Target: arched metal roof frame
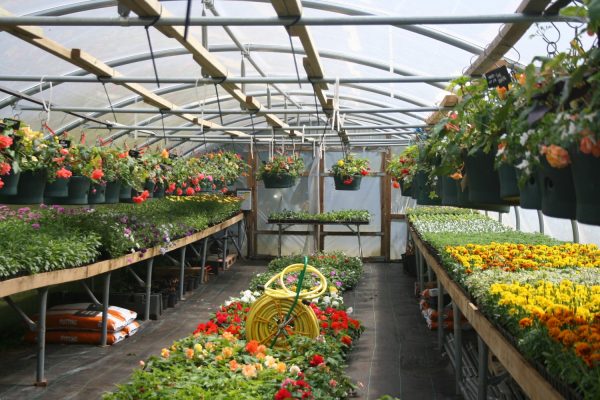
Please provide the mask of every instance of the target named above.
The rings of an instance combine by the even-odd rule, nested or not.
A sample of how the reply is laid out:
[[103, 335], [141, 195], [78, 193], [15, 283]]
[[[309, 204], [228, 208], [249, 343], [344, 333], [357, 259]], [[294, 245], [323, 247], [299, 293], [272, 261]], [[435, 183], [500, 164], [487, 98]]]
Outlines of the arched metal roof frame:
[[[344, 95], [340, 95], [341, 99], [349, 100], [371, 105], [385, 107], [385, 104], [371, 100], [364, 99], [358, 96]], [[85, 124], [85, 121], [75, 121], [56, 130], [57, 134], [74, 129], [79, 126]], [[118, 126], [114, 130], [118, 130], [104, 139], [106, 140], [116, 140], [131, 131], [127, 129], [119, 129]], [[113, 105], [116, 108], [120, 108], [137, 103], [136, 98], [140, 96], [136, 96], [118, 102]], [[147, 125], [160, 120], [162, 116], [157, 114], [138, 122], [138, 126]], [[313, 91], [292, 91], [291, 95], [313, 97]], [[170, 93], [174, 87], [167, 87], [156, 91], [157, 94], [163, 94]], [[260, 97], [268, 96], [266, 92], [250, 92], [249, 95]], [[377, 117], [390, 119], [401, 124], [408, 122], [389, 117], [386, 115]], [[208, 100], [204, 103], [208, 105], [216, 103], [218, 101], [216, 97], [206, 99]], [[199, 106], [198, 102], [193, 102], [183, 106], [182, 108], [190, 108]], [[234, 100], [229, 94], [220, 98], [221, 102], [228, 101]], [[218, 114], [214, 116], [205, 116], [205, 119], [210, 120], [218, 118]], [[181, 91], [183, 90], [182, 86], [186, 86], [185, 90], [195, 86], [191, 85], [179, 85]], [[106, 113], [92, 113], [96, 117], [107, 114], [108, 110]], [[179, 131], [174, 129], [166, 129], [173, 134]], [[310, 114], [309, 118], [316, 117], [316, 114]], [[246, 115], [247, 119], [251, 119], [250, 115]], [[188, 123], [180, 126], [190, 126]], [[279, 95], [271, 94], [274, 96], [281, 96]], [[319, 114], [321, 117], [325, 114]], [[371, 117], [371, 115], [366, 116]]]

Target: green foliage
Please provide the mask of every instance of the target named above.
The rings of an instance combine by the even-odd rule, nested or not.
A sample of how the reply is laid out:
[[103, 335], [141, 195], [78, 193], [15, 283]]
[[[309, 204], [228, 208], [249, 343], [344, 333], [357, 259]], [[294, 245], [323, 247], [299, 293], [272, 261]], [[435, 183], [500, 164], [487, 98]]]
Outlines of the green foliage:
[[288, 174], [294, 177], [300, 176], [304, 171], [305, 167], [303, 158], [299, 155], [294, 153], [290, 155], [280, 154], [274, 155], [273, 159], [267, 162], [263, 161], [259, 169], [259, 179], [262, 179], [263, 175], [277, 175]]
[[363, 176], [368, 175], [370, 170], [369, 161], [365, 158], [361, 158], [351, 153], [346, 153], [344, 157], [333, 164], [330, 170], [331, 173], [343, 179], [347, 179], [356, 176]]
[[367, 210], [354, 210], [350, 209], [346, 210], [333, 211], [317, 214], [313, 214], [303, 211], [295, 211], [285, 210], [278, 212], [273, 212], [269, 215], [269, 219], [276, 220], [302, 221], [303, 220], [309, 221], [332, 222], [354, 222], [358, 221], [365, 222], [369, 222], [371, 215]]

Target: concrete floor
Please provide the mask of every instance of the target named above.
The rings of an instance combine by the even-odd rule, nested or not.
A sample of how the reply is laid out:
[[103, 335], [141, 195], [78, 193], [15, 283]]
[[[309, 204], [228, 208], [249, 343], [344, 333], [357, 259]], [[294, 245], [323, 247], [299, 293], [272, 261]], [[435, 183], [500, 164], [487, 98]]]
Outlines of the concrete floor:
[[[198, 323], [206, 320], [218, 305], [247, 287], [252, 275], [265, 269], [264, 263], [239, 261], [233, 267], [199, 289], [185, 301], [166, 311], [159, 320], [144, 325], [141, 332], [119, 344], [105, 348], [81, 345], [47, 345], [46, 376], [49, 383], [45, 389], [32, 386], [35, 376], [35, 348], [25, 347], [0, 353], [0, 400], [49, 399], [96, 399], [119, 383], [124, 382], [141, 360], [151, 355], [160, 353], [160, 349], [193, 331]], [[436, 334], [427, 329], [412, 295], [414, 279], [403, 274], [401, 266], [397, 264], [366, 264], [364, 277], [356, 289], [346, 294], [346, 303], [354, 308], [354, 317], [362, 321], [367, 328], [350, 355], [347, 373], [360, 384], [358, 399], [374, 400], [385, 394], [406, 400], [417, 399], [453, 399], [454, 382], [451, 368], [440, 356], [436, 348]]]

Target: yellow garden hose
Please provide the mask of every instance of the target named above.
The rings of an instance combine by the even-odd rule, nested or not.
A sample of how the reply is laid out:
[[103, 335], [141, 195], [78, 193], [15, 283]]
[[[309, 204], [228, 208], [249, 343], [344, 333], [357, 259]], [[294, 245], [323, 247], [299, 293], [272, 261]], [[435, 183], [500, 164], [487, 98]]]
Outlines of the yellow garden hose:
[[[292, 264], [277, 274], [270, 278], [266, 284], [264, 293], [252, 306], [247, 317], [246, 326], [246, 334], [247, 340], [256, 340], [261, 343], [273, 347], [283, 347], [287, 345], [286, 337], [297, 334], [315, 338], [319, 335], [319, 324], [316, 316], [311, 307], [296, 300], [301, 299], [313, 299], [322, 295], [327, 289], [327, 282], [325, 277], [313, 266], [301, 264]], [[318, 284], [308, 290], [300, 288], [305, 273], [315, 274], [318, 278]], [[288, 274], [300, 271], [300, 278], [298, 279], [296, 291], [289, 289], [285, 284], [284, 277]], [[269, 287], [277, 280], [280, 288], [276, 289]]]

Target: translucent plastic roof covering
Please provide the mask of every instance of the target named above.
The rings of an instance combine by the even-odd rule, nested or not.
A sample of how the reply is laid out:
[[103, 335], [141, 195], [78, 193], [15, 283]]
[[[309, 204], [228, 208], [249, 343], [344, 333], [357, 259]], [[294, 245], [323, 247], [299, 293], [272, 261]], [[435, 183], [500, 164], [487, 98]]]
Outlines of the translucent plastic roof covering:
[[[314, 43], [320, 54], [325, 77], [330, 79], [390, 77], [404, 75], [453, 77], [460, 75], [497, 34], [502, 24], [472, 24], [467, 25], [409, 26], [309, 26]], [[283, 26], [235, 26], [228, 29], [212, 26], [208, 30], [209, 51], [227, 68], [229, 77], [242, 76], [242, 59], [247, 77], [296, 77], [295, 55], [300, 77], [306, 77], [302, 64], [304, 49], [297, 37], [292, 39], [293, 49]], [[122, 76], [153, 78], [154, 72], [144, 27], [43, 26], [44, 36], [68, 48], [79, 48], [116, 69]], [[159, 110], [142, 102], [140, 97], [123, 87], [112, 83], [56, 83], [40, 92], [39, 82], [2, 81], [0, 85], [64, 107], [87, 107], [101, 111], [82, 113], [102, 120], [116, 121], [125, 125], [161, 125], [160, 113], [117, 113], [116, 117], [107, 111], [109, 107]], [[362, 15], [417, 16], [439, 15], [452, 16], [506, 14], [514, 12], [522, 1], [518, 0], [468, 1], [462, 0], [356, 0], [352, 2], [310, 0], [302, 2], [305, 17]], [[340, 84], [339, 105], [341, 110], [388, 107], [399, 108], [435, 107], [443, 97], [445, 83], [359, 83]], [[75, 74], [82, 76], [93, 76], [81, 71], [77, 67], [4, 32], [0, 36], [2, 55], [0, 75], [30, 75], [38, 77]], [[16, 15], [35, 15], [93, 17], [117, 17], [117, 2], [100, 0], [67, 1], [2, 0], [0, 6]], [[149, 28], [159, 78], [200, 78], [201, 68], [177, 40], [168, 38], [154, 28]], [[266, 107], [270, 90], [272, 109], [303, 109], [315, 111], [316, 100], [310, 83], [271, 84], [245, 84], [244, 91], [255, 97]], [[214, 86], [198, 87], [189, 83], [163, 83], [159, 89], [155, 83], [141, 83], [146, 89], [154, 91], [180, 107], [198, 108], [198, 102], [205, 102], [207, 110], [217, 111], [218, 104]], [[267, 0], [215, 0], [206, 4], [206, 15], [211, 16], [259, 18], [276, 16], [273, 6]], [[345, 125], [420, 125], [429, 113], [423, 112], [401, 113], [380, 113], [346, 114]], [[223, 125], [266, 127], [265, 119], [259, 116], [251, 118], [227, 92], [220, 88], [218, 99], [223, 110], [239, 110], [237, 114], [223, 115]], [[530, 38], [539, 28], [533, 27], [506, 57], [526, 64], [533, 56], [546, 54], [546, 42], [538, 36]], [[14, 100], [0, 93], [0, 117], [18, 115], [36, 128], [47, 117], [45, 112], [11, 109]], [[55, 130], [68, 129], [75, 137], [85, 128], [81, 119], [54, 110], [49, 125]], [[276, 114], [290, 125], [317, 124], [317, 114], [307, 112], [300, 114]], [[161, 3], [174, 16], [185, 17], [187, 2], [169, 0]], [[558, 49], [565, 49], [572, 35], [570, 26], [555, 24], [561, 31]], [[163, 122], [168, 127], [192, 125], [178, 116], [165, 115]], [[126, 131], [90, 130], [87, 137], [117, 135]], [[193, 1], [192, 16], [199, 17], [204, 6], [201, 1]], [[189, 35], [201, 40], [202, 27], [190, 27]], [[220, 124], [222, 119], [215, 113], [207, 113], [204, 118]], [[334, 97], [335, 84], [328, 84], [328, 97]], [[195, 142], [177, 147], [183, 151], [199, 144]], [[554, 39], [558, 36], [551, 27], [546, 34]], [[33, 104], [22, 100], [17, 103], [25, 108]], [[130, 136], [121, 136], [120, 140], [134, 141]], [[137, 142], [141, 143], [148, 139], [137, 137]], [[321, 119], [324, 115], [317, 103]]]

